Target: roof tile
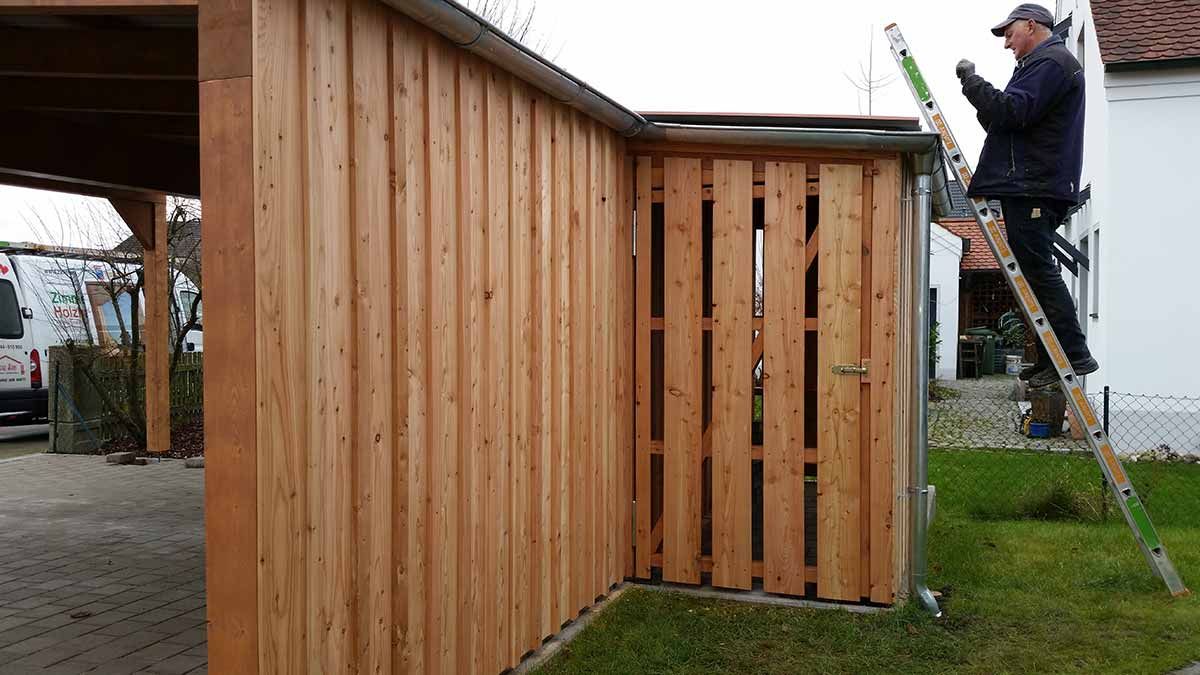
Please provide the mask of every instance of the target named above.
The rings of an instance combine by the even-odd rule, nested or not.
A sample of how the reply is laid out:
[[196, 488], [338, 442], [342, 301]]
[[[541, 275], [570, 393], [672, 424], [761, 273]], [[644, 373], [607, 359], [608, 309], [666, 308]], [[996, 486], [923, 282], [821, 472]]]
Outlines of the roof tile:
[[[938, 223], [955, 235], [969, 242], [967, 245], [968, 249], [961, 259], [960, 270], [965, 271], [990, 270], [1000, 270], [999, 265], [989, 248], [977, 221], [973, 219], [943, 219]], [[1003, 221], [999, 226], [1004, 230]]]
[[1200, 0], [1092, 0], [1092, 13], [1095, 24], [1103, 63], [1107, 64], [1159, 61], [1200, 57]]

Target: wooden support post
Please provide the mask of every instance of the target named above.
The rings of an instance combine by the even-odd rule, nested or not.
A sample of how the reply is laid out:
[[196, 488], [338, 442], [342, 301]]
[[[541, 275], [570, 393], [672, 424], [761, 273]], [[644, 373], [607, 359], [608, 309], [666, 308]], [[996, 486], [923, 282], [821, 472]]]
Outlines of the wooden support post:
[[166, 452], [170, 446], [169, 373], [169, 324], [170, 290], [166, 203], [165, 195], [149, 196], [150, 201], [128, 198], [108, 197], [110, 202], [143, 247], [143, 265], [145, 278], [143, 288], [145, 321], [142, 341], [145, 346], [145, 404], [147, 449], [152, 452]]
[[236, 77], [201, 83], [203, 179], [208, 253], [202, 260], [206, 311], [205, 425], [206, 561], [209, 663], [213, 671], [253, 675], [258, 672], [258, 512], [256, 334], [256, 285], [251, 102], [251, 77]]
[[[280, 216], [275, 194], [265, 195], [261, 206], [255, 203], [256, 190], [264, 178], [255, 172], [254, 153], [255, 92], [252, 65], [251, 3], [245, 0], [210, 0], [199, 7], [199, 80], [201, 179], [206, 254], [202, 258], [206, 313], [205, 442], [206, 464], [205, 496], [208, 663], [213, 672], [257, 675], [266, 642], [260, 640], [260, 575], [278, 576], [278, 557], [267, 558], [259, 539], [260, 532], [278, 542], [286, 528], [271, 529], [263, 526], [276, 522], [259, 513], [258, 500], [261, 488], [267, 503], [284, 505], [273, 514], [286, 518], [295, 504], [264, 488], [289, 489], [287, 473], [278, 470], [278, 446], [287, 442], [276, 423], [266, 434], [275, 444], [260, 444], [259, 422], [265, 368], [258, 367], [269, 338], [259, 334], [260, 298], [257, 290], [280, 279], [278, 259], [261, 251], [275, 252], [257, 241], [258, 233], [276, 234], [281, 217], [291, 224], [299, 219]], [[286, 417], [303, 404], [287, 409], [265, 405], [261, 410], [277, 410]], [[277, 671], [287, 668], [263, 655], [261, 661]], [[290, 610], [295, 601], [290, 595], [274, 606]], [[264, 28], [273, 26], [276, 13], [261, 16]], [[268, 323], [265, 335], [279, 334], [278, 323]], [[288, 184], [279, 174], [269, 174], [273, 183]], [[273, 28], [263, 32], [277, 40], [281, 32]], [[285, 587], [295, 573], [273, 588]], [[269, 163], [262, 171], [272, 171], [278, 165]], [[290, 161], [292, 156], [282, 155], [276, 162]], [[264, 470], [259, 470], [259, 457], [264, 457]]]
[[147, 451], [164, 452], [170, 449], [169, 361], [169, 341], [168, 318], [169, 299], [168, 252], [165, 196], [161, 196], [153, 203], [153, 247], [143, 249], [145, 315], [145, 402]]

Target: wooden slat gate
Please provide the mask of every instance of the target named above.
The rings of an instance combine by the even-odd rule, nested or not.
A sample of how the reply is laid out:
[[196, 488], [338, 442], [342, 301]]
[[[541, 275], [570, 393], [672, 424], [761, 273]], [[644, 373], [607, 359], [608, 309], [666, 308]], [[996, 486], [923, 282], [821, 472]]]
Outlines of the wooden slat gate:
[[[897, 491], [894, 478], [897, 248], [900, 176], [899, 159], [790, 158], [786, 161], [653, 155], [635, 157], [636, 250], [634, 577], [695, 584], [706, 580], [719, 587], [750, 589], [758, 578], [767, 592], [849, 601], [893, 602], [894, 586], [892, 515]], [[866, 366], [866, 375], [848, 371]]]

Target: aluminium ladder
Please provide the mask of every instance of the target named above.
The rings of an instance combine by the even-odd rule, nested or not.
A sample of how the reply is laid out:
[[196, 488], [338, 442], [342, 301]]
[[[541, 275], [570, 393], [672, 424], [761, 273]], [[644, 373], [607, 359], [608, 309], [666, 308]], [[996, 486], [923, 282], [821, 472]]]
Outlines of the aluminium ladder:
[[[1113, 491], [1126, 521], [1153, 571], [1165, 584], [1173, 596], [1183, 596], [1189, 593], [1175, 570], [1142, 502], [1134, 489], [1065, 354], [1056, 335], [1012, 253], [986, 200], [981, 198], [972, 198], [973, 211], [983, 233], [1027, 319], [1035, 329], [1058, 373], [1064, 393], [1076, 419], [1084, 424], [1086, 438], [1093, 454]], [[895, 23], [884, 28], [893, 54], [929, 128], [940, 134], [946, 159], [966, 187], [970, 184], [972, 172], [938, 105], [922, 75], [906, 42]]]

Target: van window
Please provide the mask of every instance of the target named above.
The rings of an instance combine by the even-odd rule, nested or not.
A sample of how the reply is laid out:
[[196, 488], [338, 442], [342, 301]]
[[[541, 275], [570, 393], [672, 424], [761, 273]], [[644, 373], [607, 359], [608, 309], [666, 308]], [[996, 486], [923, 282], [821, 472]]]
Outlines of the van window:
[[[194, 291], [185, 291], [179, 291], [181, 321], [186, 321], [189, 317], [192, 306], [199, 294]], [[202, 307], [202, 301], [196, 305], [196, 315], [198, 323], [202, 323], [203, 316]]]
[[0, 338], [7, 339], [18, 339], [23, 337], [24, 328], [20, 305], [17, 299], [13, 284], [7, 280], [0, 280]]
[[[117, 293], [115, 302], [108, 288], [98, 283], [88, 283], [87, 288], [92, 307], [100, 345], [125, 345], [132, 330], [132, 290], [122, 290]], [[144, 314], [139, 312], [139, 327], [144, 327]]]

